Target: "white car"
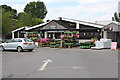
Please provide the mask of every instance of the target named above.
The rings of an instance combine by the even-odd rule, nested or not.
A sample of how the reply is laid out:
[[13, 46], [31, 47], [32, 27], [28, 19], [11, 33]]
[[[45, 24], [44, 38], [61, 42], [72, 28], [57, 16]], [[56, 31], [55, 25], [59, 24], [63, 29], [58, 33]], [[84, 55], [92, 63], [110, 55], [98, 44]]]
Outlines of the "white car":
[[36, 46], [32, 40], [24, 38], [13, 38], [15, 39], [11, 39], [4, 43], [0, 44], [1, 48], [1, 50], [18, 50], [16, 51], [20, 52], [24, 50], [27, 50], [32, 51]]

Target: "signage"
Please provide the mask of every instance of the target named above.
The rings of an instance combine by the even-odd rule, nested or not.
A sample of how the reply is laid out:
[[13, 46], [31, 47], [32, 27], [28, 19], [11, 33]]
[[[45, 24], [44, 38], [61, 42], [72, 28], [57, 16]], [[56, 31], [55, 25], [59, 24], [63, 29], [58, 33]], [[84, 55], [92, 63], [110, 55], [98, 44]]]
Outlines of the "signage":
[[111, 44], [111, 48], [112, 50], [116, 50], [117, 48], [117, 42], [112, 42]]
[[56, 26], [50, 26], [51, 29], [55, 29]]

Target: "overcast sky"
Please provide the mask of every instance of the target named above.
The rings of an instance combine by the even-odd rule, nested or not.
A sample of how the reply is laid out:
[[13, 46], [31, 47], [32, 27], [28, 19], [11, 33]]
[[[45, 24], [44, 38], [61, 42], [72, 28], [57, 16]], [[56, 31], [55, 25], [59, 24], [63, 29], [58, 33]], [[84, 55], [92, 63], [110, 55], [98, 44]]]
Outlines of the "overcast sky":
[[[47, 8], [48, 12], [47, 16], [46, 16], [45, 20], [49, 19], [52, 20], [50, 19], [55, 19], [59, 17], [63, 17], [75, 19], [79, 20], [88, 21], [92, 21], [107, 20], [111, 20], [112, 15], [113, 17], [114, 12], [118, 11], [118, 4], [119, 0], [39, 0], [44, 2]], [[6, 4], [12, 7], [12, 8], [17, 9], [18, 12], [23, 12], [23, 10], [26, 4], [30, 2], [31, 1], [38, 1], [36, 0], [0, 0], [0, 4]]]

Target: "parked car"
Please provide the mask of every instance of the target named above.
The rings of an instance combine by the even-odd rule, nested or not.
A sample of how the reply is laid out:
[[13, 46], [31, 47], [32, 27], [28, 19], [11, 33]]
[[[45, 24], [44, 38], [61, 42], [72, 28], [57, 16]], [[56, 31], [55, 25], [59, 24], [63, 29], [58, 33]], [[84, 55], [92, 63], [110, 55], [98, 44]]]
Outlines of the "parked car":
[[4, 43], [0, 44], [1, 48], [1, 50], [17, 50], [19, 52], [26, 50], [31, 51], [36, 47], [33, 41], [29, 39], [23, 38], [13, 38], [15, 39], [11, 39]]

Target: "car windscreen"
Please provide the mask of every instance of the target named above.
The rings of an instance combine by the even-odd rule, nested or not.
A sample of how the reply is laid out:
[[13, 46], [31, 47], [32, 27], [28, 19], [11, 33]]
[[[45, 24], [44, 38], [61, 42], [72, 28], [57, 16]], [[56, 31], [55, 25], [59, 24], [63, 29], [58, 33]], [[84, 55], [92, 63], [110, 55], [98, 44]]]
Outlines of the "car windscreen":
[[24, 39], [25, 42], [34, 42], [32, 40], [28, 39]]

